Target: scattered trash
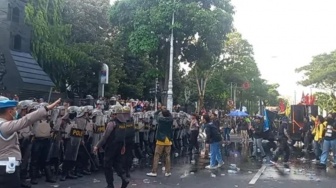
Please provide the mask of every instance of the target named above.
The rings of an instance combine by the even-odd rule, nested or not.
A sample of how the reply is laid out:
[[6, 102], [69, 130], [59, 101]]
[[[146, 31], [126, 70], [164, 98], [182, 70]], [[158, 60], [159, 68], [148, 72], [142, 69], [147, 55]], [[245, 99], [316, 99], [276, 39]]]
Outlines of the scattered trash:
[[133, 162], [134, 165], [138, 165], [139, 163], [139, 159], [135, 158], [134, 157]]
[[191, 160], [191, 164], [195, 164], [197, 162], [195, 160]]
[[314, 180], [317, 182], [319, 182], [322, 181], [318, 178]]
[[137, 184], [132, 184], [132, 186], [137, 186]]
[[221, 176], [225, 176], [225, 174], [221, 174]]
[[211, 177], [215, 178], [216, 176], [216, 174], [211, 173]]
[[238, 172], [234, 170], [228, 170], [228, 173], [231, 174], [236, 174]]
[[240, 187], [237, 185], [235, 185], [235, 187]]
[[159, 161], [158, 164], [161, 165], [163, 163]]
[[165, 171], [165, 167], [162, 167], [162, 171]]
[[180, 155], [177, 153], [175, 153], [175, 157], [178, 157]]
[[194, 172], [190, 172], [191, 175], [194, 175]]
[[236, 168], [237, 167], [236, 164], [230, 164], [230, 167], [232, 167]]
[[179, 186], [179, 183], [177, 183], [177, 186]]
[[252, 171], [248, 171], [249, 174], [252, 174]]
[[144, 178], [143, 183], [149, 184], [150, 182], [150, 180], [149, 179], [145, 179]]
[[100, 183], [101, 181], [97, 179], [93, 179], [93, 183]]
[[180, 176], [180, 178], [185, 178], [189, 175], [188, 171], [185, 171], [183, 175]]
[[51, 186], [56, 188], [60, 186], [58, 185], [51, 185]]

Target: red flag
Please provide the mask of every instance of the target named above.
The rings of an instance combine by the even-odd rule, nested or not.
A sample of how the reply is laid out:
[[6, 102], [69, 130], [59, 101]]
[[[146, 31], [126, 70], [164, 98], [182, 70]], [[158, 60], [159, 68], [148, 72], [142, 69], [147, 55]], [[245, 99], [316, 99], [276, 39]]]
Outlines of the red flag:
[[310, 105], [310, 97], [308, 93], [305, 97], [305, 104]]
[[280, 99], [279, 102], [279, 106], [280, 112], [284, 112], [286, 109], [286, 107], [283, 99]]
[[310, 104], [313, 105], [315, 104], [315, 100], [316, 100], [314, 95], [311, 95], [310, 98]]

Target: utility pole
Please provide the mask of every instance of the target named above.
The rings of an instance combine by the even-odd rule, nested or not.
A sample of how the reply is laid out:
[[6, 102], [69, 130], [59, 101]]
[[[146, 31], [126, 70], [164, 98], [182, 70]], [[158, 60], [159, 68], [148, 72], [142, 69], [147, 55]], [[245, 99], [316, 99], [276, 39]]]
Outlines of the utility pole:
[[158, 101], [157, 97], [158, 93], [158, 84], [159, 86], [158, 82], [158, 78], [156, 78], [155, 81], [155, 111], [159, 110], [158, 109]]
[[[168, 89], [167, 94], [167, 109], [171, 112], [172, 112], [173, 106], [173, 71], [173, 64], [174, 42], [174, 28], [173, 30], [174, 22], [174, 12], [173, 10], [172, 17], [172, 26], [170, 40], [170, 54], [169, 71]], [[175, 0], [174, 0], [174, 4], [175, 4]]]

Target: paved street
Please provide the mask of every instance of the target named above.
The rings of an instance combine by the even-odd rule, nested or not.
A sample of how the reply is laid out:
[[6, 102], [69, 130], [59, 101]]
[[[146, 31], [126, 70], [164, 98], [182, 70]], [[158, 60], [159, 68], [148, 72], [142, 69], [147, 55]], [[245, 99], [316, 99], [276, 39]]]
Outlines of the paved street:
[[[336, 184], [336, 169], [328, 168], [327, 171], [316, 169], [314, 163], [298, 161], [294, 156], [290, 165], [290, 171], [286, 171], [281, 168], [280, 172], [266, 162], [256, 162], [244, 157], [237, 151], [234, 152], [230, 151], [230, 157], [224, 159], [226, 163], [221, 169], [211, 171], [203, 169], [193, 173], [189, 173], [190, 169], [195, 169], [196, 167], [190, 165], [187, 158], [176, 158], [172, 160], [172, 177], [166, 177], [159, 171], [158, 177], [155, 178], [147, 177], [145, 173], [150, 172], [150, 167], [142, 169], [138, 168], [131, 174], [132, 178], [129, 187], [138, 188], [152, 188], [161, 187], [165, 188], [180, 187], [207, 188], [219, 188], [223, 187], [228, 188], [284, 188], [314, 188], [318, 187], [325, 188], [334, 188]], [[39, 185], [34, 186], [34, 188], [56, 187], [61, 188], [104, 188], [106, 185], [103, 173], [99, 172], [90, 176], [86, 176], [76, 180], [68, 180], [65, 182], [58, 182], [54, 184], [47, 184], [41, 180]], [[240, 138], [234, 135], [231, 140], [237, 143], [235, 147], [239, 147]], [[115, 174], [115, 187], [120, 187], [121, 181]], [[239, 171], [232, 170], [232, 164], [236, 165], [239, 169]]]
[[[138, 169], [133, 172], [129, 187], [140, 188], [147, 188], [164, 187], [168, 188], [175, 187], [185, 187], [204, 188], [208, 187], [215, 188], [225, 187], [230, 188], [230, 187], [235, 188], [239, 187], [246, 188], [252, 187], [261, 188], [281, 188], [285, 187], [290, 188], [314, 188], [318, 187], [327, 188], [331, 188], [335, 187], [336, 181], [336, 170], [332, 168], [325, 171], [315, 169], [314, 165], [307, 163], [307, 164], [292, 162], [290, 166], [291, 170], [290, 172], [279, 173], [275, 168], [266, 164], [265, 165], [250, 163], [246, 164], [240, 163], [242, 164], [237, 163], [239, 159], [234, 158], [229, 160], [223, 168], [211, 172], [207, 170], [203, 170], [193, 173], [188, 173], [190, 166], [184, 163], [180, 160], [174, 162], [173, 175], [167, 178], [160, 172], [157, 178], [146, 177], [146, 173], [151, 169]], [[40, 188], [50, 187], [67, 188], [102, 188], [106, 185], [102, 172], [76, 180], [69, 180], [65, 182], [59, 182], [55, 184], [46, 184], [41, 180], [40, 184], [33, 187]], [[228, 172], [231, 163], [235, 163], [241, 170], [234, 174]], [[120, 188], [120, 181], [117, 176], [115, 186]]]

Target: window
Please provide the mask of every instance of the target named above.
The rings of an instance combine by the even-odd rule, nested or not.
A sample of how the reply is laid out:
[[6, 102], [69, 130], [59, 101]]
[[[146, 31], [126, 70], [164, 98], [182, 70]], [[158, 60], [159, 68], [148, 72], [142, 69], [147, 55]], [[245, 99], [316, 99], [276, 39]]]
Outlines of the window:
[[20, 52], [21, 48], [21, 40], [22, 40], [20, 35], [15, 35], [14, 40], [14, 50], [19, 50]]
[[13, 10], [12, 15], [12, 20], [13, 22], [17, 22], [18, 23], [20, 19], [20, 13], [19, 8], [15, 7]]
[[12, 12], [11, 6], [12, 5], [8, 4], [7, 16], [7, 20], [11, 20]]

